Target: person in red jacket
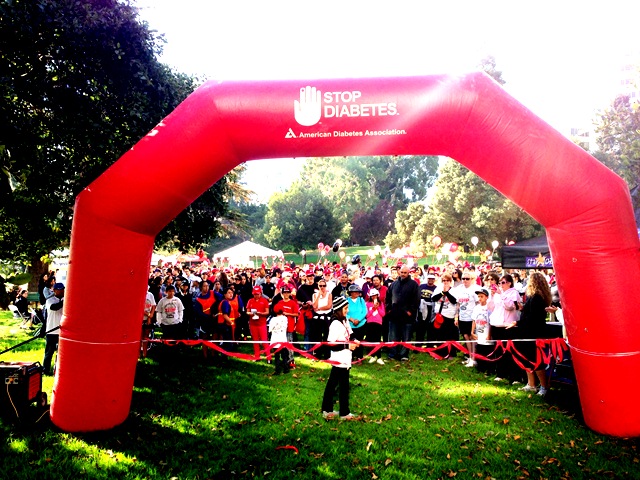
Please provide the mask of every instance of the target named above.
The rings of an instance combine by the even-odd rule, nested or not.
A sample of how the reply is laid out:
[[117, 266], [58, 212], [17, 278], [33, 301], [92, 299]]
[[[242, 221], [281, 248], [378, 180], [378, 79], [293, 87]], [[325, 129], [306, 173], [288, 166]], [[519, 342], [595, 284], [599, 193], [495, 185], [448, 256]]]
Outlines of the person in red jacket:
[[263, 347], [265, 351], [268, 364], [272, 361], [268, 342], [267, 325], [267, 317], [269, 313], [269, 302], [267, 298], [263, 296], [261, 286], [254, 286], [252, 290], [253, 297], [247, 301], [247, 311], [249, 318], [249, 327], [252, 339], [255, 342], [266, 342], [261, 344], [254, 343], [254, 354], [258, 360], [260, 357], [260, 348]]
[[[288, 321], [287, 332], [287, 341], [290, 343], [297, 341], [297, 335], [294, 341], [296, 322], [299, 315], [299, 307], [297, 301], [291, 298], [291, 288], [286, 283], [281, 289], [282, 300], [274, 307], [274, 311], [280, 311], [286, 316]], [[289, 350], [289, 363], [291, 368], [295, 368], [293, 350]]]

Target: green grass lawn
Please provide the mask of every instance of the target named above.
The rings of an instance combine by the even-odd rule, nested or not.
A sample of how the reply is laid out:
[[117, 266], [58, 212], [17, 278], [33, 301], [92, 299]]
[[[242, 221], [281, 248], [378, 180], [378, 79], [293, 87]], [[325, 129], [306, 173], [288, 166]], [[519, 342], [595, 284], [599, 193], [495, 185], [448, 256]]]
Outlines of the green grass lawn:
[[[156, 346], [138, 366], [131, 409], [127, 422], [111, 431], [81, 434], [61, 433], [45, 416], [38, 422], [19, 425], [3, 420], [0, 424], [0, 478], [102, 478], [225, 479], [229, 478], [392, 479], [457, 478], [638, 478], [640, 474], [638, 439], [613, 439], [593, 433], [581, 422], [576, 392], [569, 388], [552, 390], [547, 399], [517, 391], [517, 387], [496, 383], [475, 370], [464, 368], [459, 361], [436, 361], [425, 354], [414, 355], [408, 363], [362, 364], [351, 370], [351, 411], [364, 416], [360, 422], [323, 421], [320, 412], [320, 401], [330, 366], [298, 358], [298, 368], [287, 375], [272, 376], [273, 367], [263, 362], [230, 361], [206, 364], [197, 348]], [[43, 341], [38, 340], [22, 351], [1, 356], [2, 361], [41, 361]], [[23, 332], [12, 327], [7, 315], [0, 312], [0, 345], [18, 343]], [[52, 381], [47, 376], [43, 388], [51, 395]]]

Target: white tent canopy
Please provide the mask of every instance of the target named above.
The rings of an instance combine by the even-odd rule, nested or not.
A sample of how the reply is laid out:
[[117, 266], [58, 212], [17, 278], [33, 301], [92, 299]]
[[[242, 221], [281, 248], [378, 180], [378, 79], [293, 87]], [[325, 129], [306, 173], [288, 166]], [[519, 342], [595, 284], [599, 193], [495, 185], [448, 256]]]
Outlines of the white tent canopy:
[[255, 258], [282, 257], [282, 251], [276, 251], [250, 241], [246, 241], [237, 245], [214, 254], [213, 259], [214, 261], [225, 260], [230, 264], [239, 265], [248, 265], [252, 264], [251, 258]]

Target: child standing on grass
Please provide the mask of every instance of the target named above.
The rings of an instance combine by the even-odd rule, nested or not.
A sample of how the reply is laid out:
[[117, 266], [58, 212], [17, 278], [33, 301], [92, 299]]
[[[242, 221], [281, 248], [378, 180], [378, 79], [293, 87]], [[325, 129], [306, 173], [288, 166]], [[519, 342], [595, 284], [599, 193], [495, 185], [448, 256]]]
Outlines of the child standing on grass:
[[[325, 419], [333, 419], [339, 414], [341, 420], [351, 420], [358, 419], [350, 412], [349, 403], [349, 375], [353, 352], [359, 343], [356, 339], [352, 344], [353, 334], [347, 318], [349, 306], [347, 300], [339, 295], [333, 302], [333, 317], [329, 327], [329, 331], [327, 339], [331, 352], [329, 360], [336, 363], [332, 366], [331, 372], [325, 388], [322, 404], [322, 414]], [[339, 412], [333, 411], [335, 389], [339, 389]]]
[[[471, 336], [470, 349], [469, 347], [471, 361], [465, 367], [473, 367], [478, 365], [475, 356], [476, 350], [480, 350], [482, 355], [489, 353], [486, 351], [490, 343], [488, 342], [489, 332], [489, 318], [490, 312], [487, 303], [489, 296], [489, 291], [485, 288], [480, 288], [475, 292], [479, 301], [474, 307], [471, 314], [472, 321]], [[478, 341], [476, 345], [473, 341]]]
[[281, 349], [275, 353], [275, 374], [277, 375], [281, 373], [289, 373], [290, 369], [289, 360], [289, 351], [285, 348], [280, 348], [282, 343], [287, 343], [287, 317], [283, 315], [281, 306], [277, 305], [274, 309], [275, 316], [269, 321], [269, 331], [271, 335], [270, 343], [272, 347]]

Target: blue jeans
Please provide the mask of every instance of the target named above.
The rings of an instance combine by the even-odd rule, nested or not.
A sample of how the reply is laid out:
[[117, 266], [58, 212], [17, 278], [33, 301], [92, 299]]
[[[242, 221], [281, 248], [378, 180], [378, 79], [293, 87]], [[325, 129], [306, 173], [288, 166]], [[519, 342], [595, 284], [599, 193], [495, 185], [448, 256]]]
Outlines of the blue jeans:
[[52, 375], [51, 365], [54, 354], [58, 348], [59, 336], [58, 332], [55, 334], [47, 334], [46, 337], [45, 350], [44, 357], [42, 365], [43, 367], [43, 371], [45, 375]]
[[[391, 321], [389, 323], [389, 342], [409, 342], [411, 339], [413, 328], [413, 323], [398, 323]], [[390, 348], [388, 356], [389, 358], [394, 359], [409, 358], [409, 349], [399, 344], [398, 346]]]

